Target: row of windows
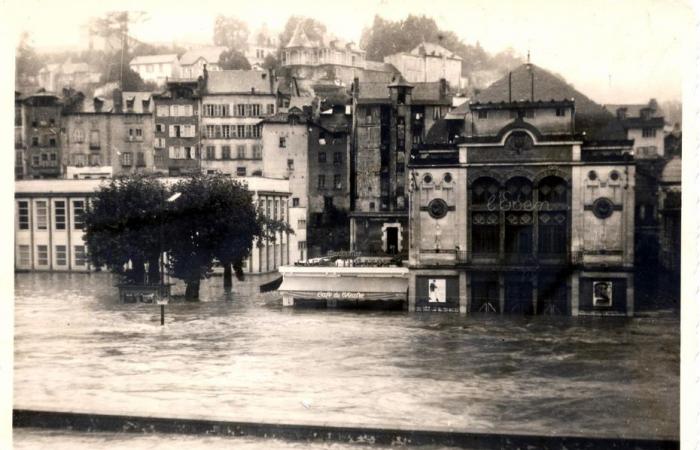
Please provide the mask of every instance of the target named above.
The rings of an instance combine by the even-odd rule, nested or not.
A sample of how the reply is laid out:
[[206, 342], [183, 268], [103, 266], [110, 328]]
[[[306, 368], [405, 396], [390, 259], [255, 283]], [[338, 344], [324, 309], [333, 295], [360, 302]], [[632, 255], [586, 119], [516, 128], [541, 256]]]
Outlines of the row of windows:
[[259, 211], [263, 213], [265, 217], [271, 218], [273, 220], [278, 220], [278, 211], [279, 213], [279, 220], [285, 220], [285, 200], [274, 199], [274, 201], [271, 199], [260, 199], [258, 202]]
[[[74, 265], [80, 267], [85, 267], [88, 263], [86, 248], [84, 245], [73, 245]], [[68, 266], [67, 245], [55, 245], [55, 266], [60, 267]], [[20, 266], [27, 267], [31, 265], [31, 254], [29, 245], [18, 245], [18, 262]], [[37, 245], [37, 256], [36, 265], [40, 267], [49, 267], [49, 253], [47, 245]]]
[[156, 110], [156, 115], [162, 117], [188, 117], [193, 116], [195, 112], [193, 106], [194, 105], [157, 105]]
[[56, 138], [48, 135], [41, 135], [41, 141], [39, 136], [32, 136], [32, 146], [57, 147], [57, 142]]
[[205, 135], [202, 137], [213, 139], [235, 139], [249, 138], [260, 139], [262, 132], [262, 125], [206, 125], [205, 130]]
[[654, 128], [643, 128], [642, 131], [642, 137], [647, 138], [657, 137], [656, 136], [656, 129]]
[[169, 149], [168, 155], [170, 159], [188, 159], [186, 160], [197, 159], [199, 156], [199, 151], [193, 146], [170, 146]]
[[[231, 146], [227, 145], [220, 146], [220, 152], [217, 152], [217, 146], [206, 146], [205, 160], [228, 160], [232, 159]], [[252, 152], [250, 155], [247, 151], [247, 147], [244, 143], [236, 146], [236, 159], [262, 159], [262, 146], [258, 144], [252, 145]]]
[[[342, 190], [342, 175], [336, 173], [333, 177], [333, 184], [330, 188], [337, 190]], [[326, 182], [326, 174], [319, 174], [317, 180], [317, 189], [327, 189]]]
[[57, 153], [52, 152], [50, 153], [42, 153], [39, 155], [33, 155], [31, 161], [31, 165], [34, 167], [58, 167]]
[[[526, 110], [510, 110], [510, 119], [521, 118], [529, 118], [531, 119], [535, 117], [535, 110], [530, 109]], [[479, 110], [477, 113], [477, 119], [489, 119], [489, 110]], [[566, 108], [555, 108], [554, 112], [555, 116], [560, 117], [566, 116]], [[542, 113], [542, 111], [539, 112]]]
[[[179, 125], [168, 125], [167, 132], [169, 137], [196, 137], [196, 129], [194, 125], [182, 124], [184, 125]], [[166, 133], [166, 125], [158, 123], [155, 126], [156, 133]]]
[[[35, 224], [37, 230], [48, 230], [48, 209], [49, 211], [48, 201], [44, 200], [35, 200]], [[54, 203], [54, 230], [66, 230], [66, 202], [62, 200], [56, 200]], [[30, 220], [29, 201], [21, 200], [17, 202], [18, 206], [18, 226], [19, 230], [30, 230]], [[84, 222], [85, 200], [72, 200], [73, 218], [73, 229], [80, 230], [84, 228]]]
[[[336, 164], [342, 164], [343, 160], [343, 156], [342, 152], [334, 152], [333, 155], [333, 163]], [[321, 163], [326, 163], [327, 161], [326, 152], [319, 152], [318, 155], [318, 162]]]
[[266, 109], [265, 110], [267, 115], [271, 115], [275, 113], [275, 105], [272, 103], [264, 105], [255, 103], [253, 104], [203, 104], [203, 115], [207, 117], [261, 117], [263, 114], [263, 105]]

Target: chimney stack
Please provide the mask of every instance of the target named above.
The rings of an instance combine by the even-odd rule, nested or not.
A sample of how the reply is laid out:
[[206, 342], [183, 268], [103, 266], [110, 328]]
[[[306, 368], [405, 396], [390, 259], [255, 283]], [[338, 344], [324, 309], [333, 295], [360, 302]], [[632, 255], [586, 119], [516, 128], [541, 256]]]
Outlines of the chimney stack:
[[113, 107], [113, 112], [116, 113], [122, 113], [123, 111], [122, 96], [122, 90], [117, 88], [112, 91]]

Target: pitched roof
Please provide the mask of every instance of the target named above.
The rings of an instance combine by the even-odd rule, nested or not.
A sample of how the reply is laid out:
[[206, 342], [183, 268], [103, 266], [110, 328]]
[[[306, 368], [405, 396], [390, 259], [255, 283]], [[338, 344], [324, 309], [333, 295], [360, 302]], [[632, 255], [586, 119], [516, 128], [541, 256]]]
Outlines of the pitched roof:
[[[548, 71], [532, 64], [523, 64], [511, 72], [510, 83], [511, 87], [509, 96], [509, 76], [506, 75], [492, 84], [476, 96], [475, 101], [480, 103], [517, 101], [522, 100], [546, 101], [568, 99], [573, 99], [575, 103], [575, 124], [577, 132], [585, 132], [587, 140], [607, 140], [626, 139], [626, 133], [622, 127], [611, 113], [602, 106], [578, 91], [564, 80]], [[450, 113], [455, 114], [466, 114], [471, 108], [468, 102], [461, 105]]]
[[390, 102], [390, 90], [387, 83], [377, 82], [359, 82], [358, 101], [365, 103], [380, 102]]
[[318, 44], [310, 40], [303, 27], [303, 21], [300, 21], [297, 25], [291, 38], [289, 42], [285, 47], [286, 48], [300, 47], [313, 48], [318, 46]]
[[220, 55], [227, 49], [221, 46], [208, 46], [195, 49], [192, 49], [183, 54], [180, 58], [180, 65], [191, 65], [196, 63], [200, 58], [204, 59], [207, 64], [214, 64], [218, 63]]
[[209, 71], [206, 83], [206, 93], [211, 94], [250, 94], [254, 91], [257, 94], [275, 94], [276, 86], [275, 81], [271, 82], [270, 77], [268, 72], [264, 72], [252, 70], [224, 70], [220, 71]]
[[437, 82], [419, 82], [413, 83], [414, 88], [412, 91], [412, 102], [415, 104], [435, 104], [451, 106], [452, 104], [452, 93], [451, 93], [448, 85], [445, 93], [441, 96], [441, 84], [438, 80]]
[[443, 56], [448, 58], [461, 60], [462, 58], [457, 55], [449, 50], [437, 44], [428, 42], [423, 42], [411, 50], [410, 54], [420, 56], [426, 55], [429, 56], [437, 56], [441, 57]]
[[[130, 112], [141, 114], [148, 113], [152, 112], [153, 108], [153, 103], [151, 100], [152, 96], [152, 92], [132, 91], [126, 91], [122, 93], [122, 103], [123, 111], [127, 111], [127, 101], [133, 101], [133, 108]], [[146, 108], [144, 108], [144, 100], [146, 103]]]
[[170, 63], [178, 60], [177, 54], [160, 54], [156, 55], [148, 55], [138, 56], [131, 60], [130, 65], [143, 64], [151, 64]]

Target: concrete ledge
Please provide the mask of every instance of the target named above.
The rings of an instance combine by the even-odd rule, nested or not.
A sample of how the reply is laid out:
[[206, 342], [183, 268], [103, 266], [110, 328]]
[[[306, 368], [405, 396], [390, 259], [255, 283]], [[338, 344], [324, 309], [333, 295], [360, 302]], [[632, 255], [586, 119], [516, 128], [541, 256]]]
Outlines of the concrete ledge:
[[447, 429], [416, 430], [397, 428], [380, 428], [361, 426], [336, 426], [330, 425], [252, 422], [117, 415], [13, 409], [13, 426], [19, 428], [27, 427], [92, 432], [169, 433], [180, 434], [199, 434], [233, 436], [250, 436], [304, 441], [349, 442], [383, 445], [431, 445], [486, 449], [524, 449], [528, 448], [547, 449], [633, 449], [637, 450], [652, 449], [679, 449], [679, 441], [667, 439], [639, 439], [569, 436], [556, 436], [475, 432]]

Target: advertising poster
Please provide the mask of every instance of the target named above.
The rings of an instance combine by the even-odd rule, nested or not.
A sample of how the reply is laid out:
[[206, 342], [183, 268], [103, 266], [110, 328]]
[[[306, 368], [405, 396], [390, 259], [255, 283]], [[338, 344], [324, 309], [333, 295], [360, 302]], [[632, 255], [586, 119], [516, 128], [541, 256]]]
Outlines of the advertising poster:
[[429, 279], [428, 288], [428, 293], [429, 303], [446, 303], [446, 279]]
[[593, 284], [593, 305], [597, 307], [607, 307], [612, 306], [612, 281], [595, 281]]

